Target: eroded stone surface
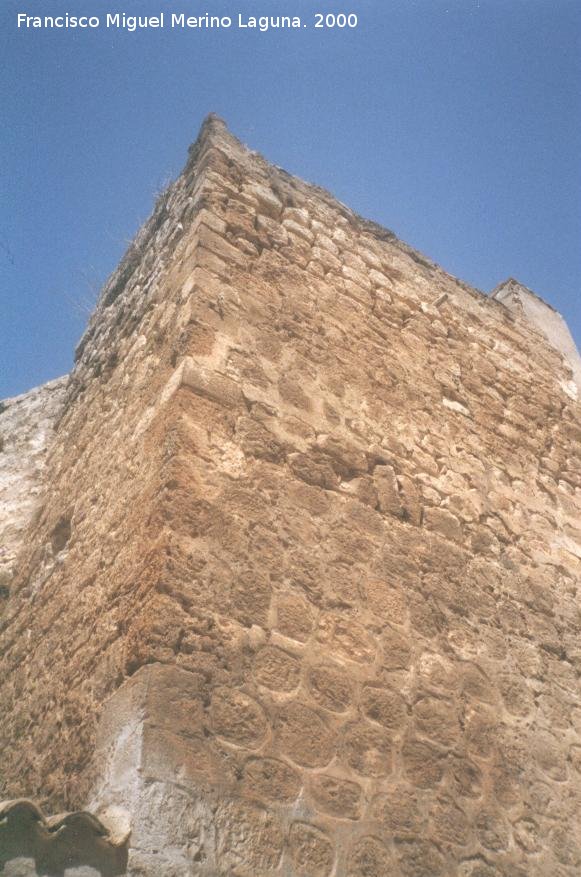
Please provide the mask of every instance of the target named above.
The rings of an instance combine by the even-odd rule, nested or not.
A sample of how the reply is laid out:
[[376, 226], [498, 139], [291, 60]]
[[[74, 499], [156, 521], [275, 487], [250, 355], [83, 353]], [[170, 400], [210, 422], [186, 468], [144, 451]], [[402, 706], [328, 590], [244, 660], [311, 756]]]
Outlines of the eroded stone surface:
[[[575, 877], [579, 867], [581, 712], [579, 689], [579, 580], [581, 569], [581, 410], [561, 355], [532, 327], [318, 189], [296, 180], [242, 147], [215, 118], [207, 121], [183, 174], [166, 192], [107, 286], [81, 343], [46, 472], [47, 494], [27, 533], [0, 630], [3, 780], [7, 796], [36, 795], [57, 808], [124, 806], [133, 818], [129, 875], [230, 875], [452, 877]], [[94, 758], [98, 717], [103, 728]]]
[[[22, 395], [0, 401], [0, 607], [8, 597], [17, 554], [21, 546], [24, 535], [42, 496], [47, 453], [52, 439], [55, 423], [61, 411], [67, 378], [60, 378]], [[52, 553], [58, 553], [65, 545], [59, 545], [58, 532], [51, 546]]]

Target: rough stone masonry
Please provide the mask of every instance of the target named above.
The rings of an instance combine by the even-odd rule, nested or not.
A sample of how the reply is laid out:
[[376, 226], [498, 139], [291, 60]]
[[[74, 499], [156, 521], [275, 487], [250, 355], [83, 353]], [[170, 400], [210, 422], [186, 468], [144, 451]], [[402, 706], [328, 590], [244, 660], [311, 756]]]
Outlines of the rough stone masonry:
[[[149, 877], [572, 877], [581, 873], [581, 664], [579, 583], [581, 567], [581, 376], [579, 356], [559, 315], [513, 279], [486, 297], [317, 188], [292, 177], [243, 147], [216, 117], [208, 117], [181, 176], [164, 194], [107, 284], [81, 343], [69, 381], [6, 404], [0, 416], [4, 555], [0, 633], [1, 766], [0, 865], [2, 875], [126, 875]], [[56, 412], [53, 436], [41, 425], [48, 393]]]

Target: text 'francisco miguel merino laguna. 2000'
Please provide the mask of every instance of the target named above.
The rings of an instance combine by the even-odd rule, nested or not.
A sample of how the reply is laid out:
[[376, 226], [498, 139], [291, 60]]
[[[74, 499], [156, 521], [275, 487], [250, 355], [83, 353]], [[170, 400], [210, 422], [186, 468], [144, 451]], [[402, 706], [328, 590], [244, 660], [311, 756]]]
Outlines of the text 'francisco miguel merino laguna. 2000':
[[267, 31], [274, 28], [305, 28], [311, 25], [316, 28], [328, 27], [353, 28], [357, 26], [357, 15], [348, 13], [332, 14], [313, 13], [312, 20], [307, 21], [297, 16], [251, 16], [238, 13], [233, 16], [218, 16], [207, 13], [197, 16], [189, 16], [184, 13], [162, 13], [152, 16], [128, 15], [124, 13], [108, 13], [104, 16], [90, 15], [75, 16], [67, 14], [52, 16], [40, 16], [17, 13], [17, 27], [24, 29], [97, 29], [101, 28], [125, 30], [129, 32], [133, 32], [144, 29], [225, 29], [234, 28]]

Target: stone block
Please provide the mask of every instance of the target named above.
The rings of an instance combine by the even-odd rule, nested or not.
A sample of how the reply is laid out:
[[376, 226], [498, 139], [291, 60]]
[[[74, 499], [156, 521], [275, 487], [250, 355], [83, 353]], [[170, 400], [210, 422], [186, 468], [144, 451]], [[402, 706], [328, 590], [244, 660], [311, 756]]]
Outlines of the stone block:
[[323, 774], [317, 774], [310, 782], [310, 793], [317, 809], [324, 813], [336, 818], [356, 820], [360, 818], [362, 799], [362, 787], [357, 783], [334, 776]]
[[426, 528], [454, 542], [461, 543], [463, 539], [463, 530], [458, 518], [450, 512], [443, 508], [426, 508], [424, 511], [423, 521]]
[[335, 858], [332, 843], [328, 836], [320, 829], [306, 823], [296, 822], [291, 825], [289, 840], [292, 864], [297, 873], [305, 873], [317, 877], [330, 877], [333, 867]]
[[334, 712], [345, 712], [351, 704], [354, 694], [352, 681], [340, 665], [326, 665], [322, 664], [310, 668], [307, 673], [307, 682], [310, 695], [319, 705]]
[[181, 377], [181, 386], [185, 387], [199, 395], [228, 408], [237, 408], [243, 406], [243, 396], [240, 386], [230, 378], [216, 372], [191, 358], [187, 358], [184, 362]]
[[398, 483], [394, 469], [388, 465], [379, 465], [375, 467], [373, 476], [375, 488], [379, 499], [379, 507], [382, 512], [402, 518], [403, 514], [403, 509], [400, 496]]
[[[333, 756], [335, 735], [334, 730], [322, 714], [298, 701], [292, 701], [278, 709], [275, 727], [276, 746], [280, 752], [296, 764], [305, 767], [311, 768], [324, 767], [329, 763]], [[305, 728], [309, 729], [309, 733], [305, 735]]]

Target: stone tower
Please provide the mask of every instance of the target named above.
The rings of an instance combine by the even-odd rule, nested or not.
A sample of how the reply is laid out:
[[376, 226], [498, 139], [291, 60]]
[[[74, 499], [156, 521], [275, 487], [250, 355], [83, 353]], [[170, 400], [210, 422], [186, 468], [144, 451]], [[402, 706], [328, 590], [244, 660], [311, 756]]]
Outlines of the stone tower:
[[[0, 751], [4, 804], [0, 806], [0, 874], [178, 877], [575, 877], [581, 870], [581, 703], [580, 692], [581, 450], [580, 359], [560, 316], [515, 280], [486, 298], [384, 230], [244, 148], [215, 116], [205, 121], [183, 173], [162, 197], [105, 288], [79, 348], [69, 381], [6, 403], [0, 418], [4, 551], [0, 632]], [[48, 396], [56, 414], [52, 439], [43, 424]]]

